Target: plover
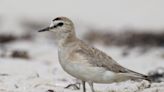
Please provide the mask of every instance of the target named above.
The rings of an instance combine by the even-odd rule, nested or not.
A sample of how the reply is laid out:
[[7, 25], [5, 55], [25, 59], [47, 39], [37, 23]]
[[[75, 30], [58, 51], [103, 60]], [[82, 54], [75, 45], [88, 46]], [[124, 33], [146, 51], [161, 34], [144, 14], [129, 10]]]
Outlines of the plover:
[[108, 83], [119, 82], [131, 79], [142, 79], [149, 80], [149, 77], [143, 74], [141, 74], [126, 68], [117, 63], [117, 62], [105, 53], [96, 48], [93, 47], [87, 44], [78, 38], [76, 37], [75, 28], [73, 23], [69, 18], [65, 17], [58, 17], [54, 19], [53, 18], [51, 25], [41, 30], [38, 31], [40, 32], [49, 31], [54, 33], [55, 34], [58, 45], [58, 55], [59, 61], [63, 69], [69, 74], [78, 79], [82, 80], [83, 90], [83, 92], [86, 92], [85, 83], [86, 82], [90, 85], [91, 89], [92, 92], [95, 92], [93, 85], [93, 83]]

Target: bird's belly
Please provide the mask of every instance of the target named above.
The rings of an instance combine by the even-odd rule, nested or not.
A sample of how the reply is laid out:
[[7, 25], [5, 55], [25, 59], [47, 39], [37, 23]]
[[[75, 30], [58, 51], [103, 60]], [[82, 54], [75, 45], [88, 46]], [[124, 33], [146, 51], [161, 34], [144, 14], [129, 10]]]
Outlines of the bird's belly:
[[129, 79], [128, 77], [124, 76], [121, 75], [107, 70], [101, 67], [86, 66], [77, 64], [67, 64], [64, 69], [66, 72], [75, 77], [81, 80], [85, 81], [89, 81], [97, 83], [107, 83], [118, 82], [123, 81]]

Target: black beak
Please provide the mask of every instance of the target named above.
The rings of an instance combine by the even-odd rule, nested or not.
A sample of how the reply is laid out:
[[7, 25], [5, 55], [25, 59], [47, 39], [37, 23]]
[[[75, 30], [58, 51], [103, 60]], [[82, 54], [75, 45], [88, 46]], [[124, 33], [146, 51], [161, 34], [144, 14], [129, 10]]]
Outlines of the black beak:
[[47, 27], [38, 31], [39, 32], [49, 31], [50, 27]]

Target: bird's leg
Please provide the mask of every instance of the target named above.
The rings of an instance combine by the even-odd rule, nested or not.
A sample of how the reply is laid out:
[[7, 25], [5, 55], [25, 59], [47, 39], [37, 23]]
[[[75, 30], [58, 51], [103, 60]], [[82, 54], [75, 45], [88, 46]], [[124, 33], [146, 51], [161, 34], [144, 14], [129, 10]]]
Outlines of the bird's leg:
[[88, 82], [92, 92], [95, 92], [93, 85], [93, 82]]
[[85, 81], [82, 81], [83, 91], [84, 92], [86, 92]]

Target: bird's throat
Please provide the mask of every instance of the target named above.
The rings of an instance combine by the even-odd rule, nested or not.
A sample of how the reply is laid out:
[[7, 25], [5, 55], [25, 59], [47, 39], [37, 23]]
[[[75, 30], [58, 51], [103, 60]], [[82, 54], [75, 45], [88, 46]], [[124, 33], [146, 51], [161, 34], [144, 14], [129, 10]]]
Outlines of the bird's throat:
[[76, 43], [77, 39], [75, 35], [70, 35], [60, 40], [58, 44], [60, 47], [66, 47], [72, 45], [75, 41]]

